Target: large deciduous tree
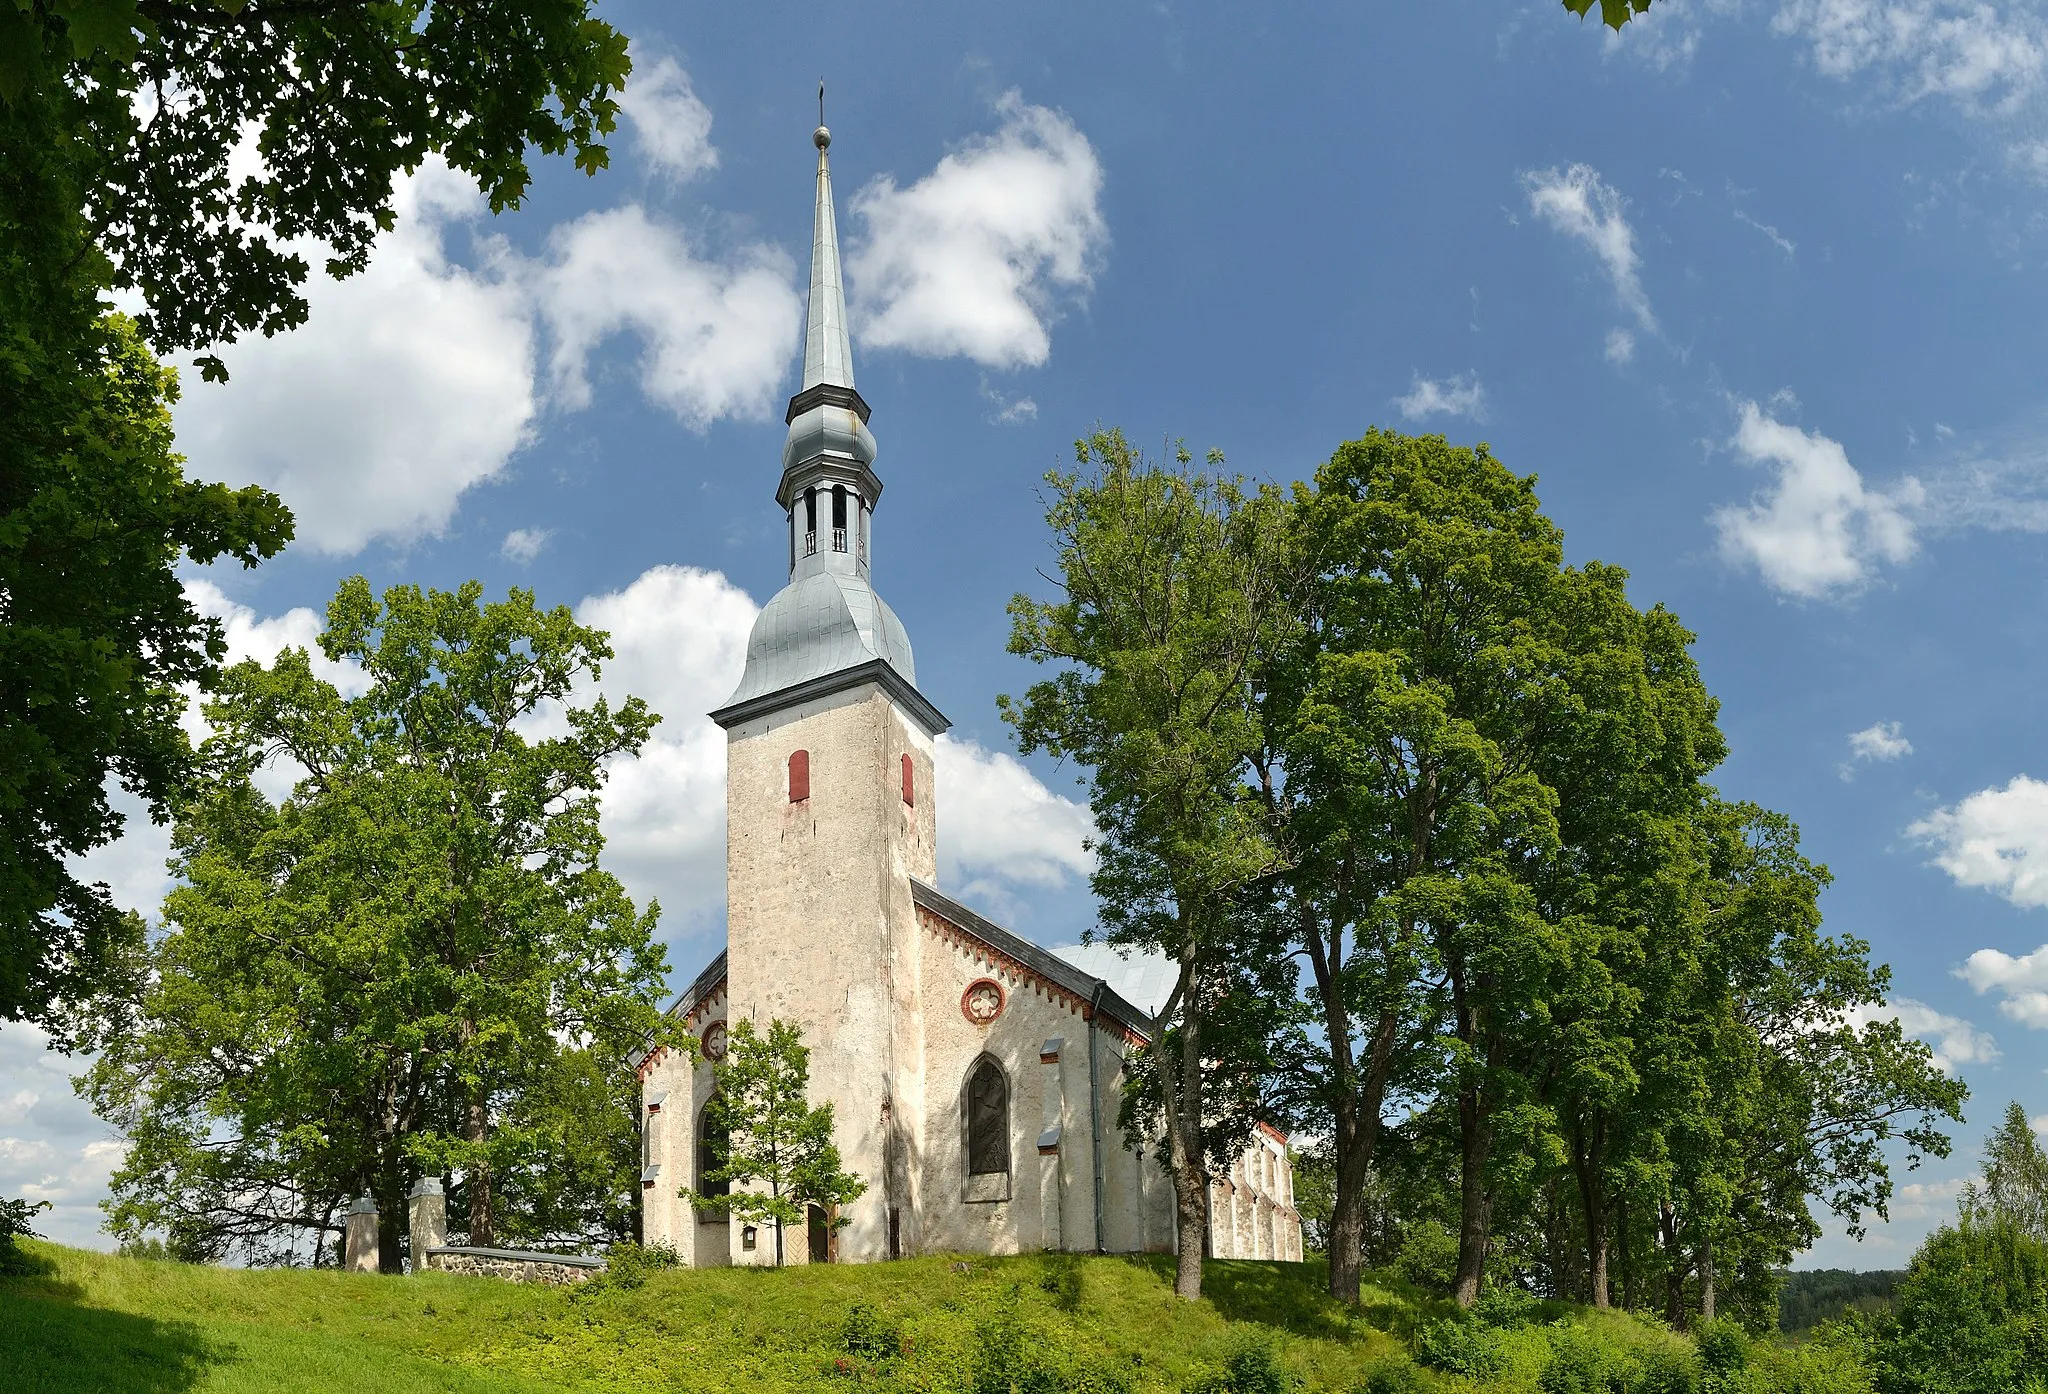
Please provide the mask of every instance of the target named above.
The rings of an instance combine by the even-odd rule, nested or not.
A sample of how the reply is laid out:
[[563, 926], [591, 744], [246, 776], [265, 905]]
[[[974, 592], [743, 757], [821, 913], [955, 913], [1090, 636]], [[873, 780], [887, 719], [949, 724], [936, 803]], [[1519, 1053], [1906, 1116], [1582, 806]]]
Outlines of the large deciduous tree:
[[[651, 935], [657, 908], [638, 913], [614, 877], [599, 868], [598, 795], [609, 759], [639, 750], [656, 718], [639, 699], [579, 701], [611, 652], [603, 635], [521, 593], [487, 604], [474, 581], [451, 593], [394, 587], [379, 602], [361, 577], [345, 582], [329, 607], [320, 649], [349, 673], [354, 696], [318, 675], [305, 649], [228, 669], [205, 713], [217, 732], [203, 747], [210, 775], [176, 820], [177, 873], [135, 1030], [109, 1033], [83, 1086], [97, 1110], [132, 1139], [108, 1208], [118, 1236], [164, 1230], [181, 1253], [321, 1261], [349, 1197], [369, 1191], [383, 1214], [382, 1264], [398, 1264], [406, 1190], [422, 1175], [452, 1176], [471, 1242], [623, 1233], [636, 1158], [625, 1094], [629, 1051], [673, 1032], [654, 1006], [665, 966]], [[258, 785], [284, 778], [291, 790], [276, 803]]]
[[1178, 969], [1155, 1044], [1140, 1054], [1141, 1103], [1162, 1118], [1177, 1215], [1178, 1294], [1198, 1297], [1206, 1235], [1208, 1170], [1241, 1144], [1261, 1077], [1260, 1002], [1270, 1002], [1275, 955], [1259, 943], [1258, 918], [1244, 907], [1246, 888], [1273, 869], [1276, 851], [1248, 784], [1262, 739], [1254, 684], [1262, 656], [1290, 621], [1282, 496], [1193, 468], [1184, 449], [1171, 466], [1151, 463], [1116, 430], [1101, 430], [1076, 444], [1077, 470], [1048, 474], [1048, 513], [1059, 557], [1056, 599], [1013, 598], [1011, 651], [1061, 670], [1001, 707], [1024, 749], [1073, 759], [1088, 771], [1099, 858], [1091, 879], [1109, 941], [1161, 951]]

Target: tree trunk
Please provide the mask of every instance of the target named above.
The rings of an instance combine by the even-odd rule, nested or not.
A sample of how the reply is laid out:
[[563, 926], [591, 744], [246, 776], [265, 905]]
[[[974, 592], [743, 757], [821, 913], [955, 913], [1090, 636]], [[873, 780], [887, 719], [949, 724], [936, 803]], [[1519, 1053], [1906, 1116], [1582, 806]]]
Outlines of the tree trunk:
[[[1375, 1152], [1382, 1105], [1400, 1021], [1398, 1013], [1386, 1010], [1376, 1022], [1364, 1067], [1354, 1091], [1346, 1080], [1336, 1108], [1336, 1182], [1329, 1245], [1329, 1290], [1331, 1295], [1356, 1306], [1360, 1300], [1363, 1240], [1366, 1220], [1366, 1181]], [[1341, 1008], [1325, 1015], [1342, 1018]]]
[[1714, 1321], [1716, 1311], [1715, 1274], [1712, 1238], [1702, 1238], [1699, 1253], [1700, 1295], [1700, 1314], [1703, 1322]]
[[1461, 1308], [1469, 1309], [1477, 1302], [1482, 1282], [1493, 1200], [1486, 1175], [1491, 1139], [1491, 1120], [1477, 1088], [1469, 1088], [1459, 1095], [1461, 1150], [1459, 1255], [1453, 1296]]
[[1623, 1310], [1634, 1311], [1637, 1305], [1631, 1249], [1631, 1232], [1629, 1226], [1629, 1211], [1626, 1192], [1616, 1198], [1614, 1228], [1619, 1260]]
[[[489, 1165], [473, 1154], [468, 1170], [468, 1236], [470, 1245], [485, 1247], [494, 1246], [493, 1197]], [[487, 1136], [488, 1126], [487, 1107], [480, 1091], [466, 1106], [464, 1136], [466, 1141], [480, 1148]]]
[[1178, 1057], [1162, 1056], [1159, 1077], [1169, 1142], [1169, 1161], [1175, 1193], [1177, 1249], [1175, 1295], [1191, 1301], [1200, 1298], [1208, 1227], [1208, 1177], [1203, 1143], [1199, 997], [1195, 989], [1193, 962], [1183, 959], [1178, 990], [1181, 1020]]
[[1683, 1330], [1685, 1325], [1683, 1294], [1686, 1266], [1683, 1261], [1683, 1251], [1679, 1242], [1678, 1227], [1674, 1204], [1667, 1198], [1662, 1202], [1660, 1210], [1660, 1229], [1666, 1257], [1666, 1304], [1665, 1319], [1674, 1329]]
[[1591, 1304], [1597, 1309], [1609, 1308], [1608, 1272], [1609, 1256], [1607, 1211], [1602, 1173], [1603, 1161], [1604, 1116], [1596, 1109], [1590, 1126], [1575, 1131], [1574, 1164], [1578, 1175], [1585, 1229], [1586, 1254]]

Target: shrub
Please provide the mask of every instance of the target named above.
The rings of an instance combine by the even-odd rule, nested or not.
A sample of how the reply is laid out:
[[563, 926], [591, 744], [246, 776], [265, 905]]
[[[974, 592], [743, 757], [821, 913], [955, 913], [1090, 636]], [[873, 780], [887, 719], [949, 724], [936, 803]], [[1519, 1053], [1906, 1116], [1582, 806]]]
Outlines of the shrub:
[[594, 1296], [604, 1292], [633, 1290], [642, 1286], [650, 1273], [681, 1266], [678, 1250], [668, 1245], [643, 1246], [629, 1241], [611, 1245], [606, 1254], [606, 1266], [597, 1276], [576, 1286], [575, 1295], [579, 1297]]
[[1495, 1378], [1506, 1370], [1506, 1356], [1498, 1333], [1470, 1317], [1440, 1320], [1424, 1327], [1416, 1340], [1416, 1358], [1426, 1367], [1479, 1380]]
[[1419, 1286], [1439, 1290], [1449, 1290], [1455, 1277], [1458, 1253], [1458, 1238], [1444, 1225], [1434, 1220], [1425, 1220], [1405, 1227], [1392, 1266], [1396, 1273]]
[[1385, 1358], [1368, 1369], [1364, 1379], [1358, 1388], [1357, 1394], [1424, 1394], [1428, 1387], [1426, 1379], [1418, 1367], [1405, 1357], [1396, 1355]]
[[21, 1237], [39, 1237], [31, 1226], [34, 1216], [49, 1206], [48, 1202], [31, 1203], [25, 1200], [0, 1199], [0, 1276], [29, 1276], [44, 1273], [46, 1266], [20, 1248], [16, 1240]]
[[848, 1311], [841, 1328], [840, 1345], [849, 1354], [866, 1360], [878, 1362], [896, 1357], [903, 1352], [903, 1337], [900, 1325], [887, 1319], [868, 1303], [856, 1302]]
[[1538, 1380], [1539, 1394], [1635, 1394], [1642, 1368], [1639, 1356], [1607, 1335], [1560, 1322], [1550, 1329], [1550, 1352]]
[[1199, 1371], [1187, 1386], [1188, 1394], [1284, 1394], [1295, 1385], [1294, 1377], [1281, 1364], [1269, 1338], [1257, 1333], [1247, 1333], [1237, 1337], [1220, 1368], [1212, 1367]]
[[1702, 1389], [1701, 1367], [1693, 1353], [1681, 1347], [1657, 1346], [1643, 1350], [1640, 1354], [1641, 1365], [1631, 1394], [1699, 1394]]
[[1535, 1319], [1539, 1304], [1537, 1299], [1525, 1289], [1509, 1283], [1488, 1284], [1473, 1308], [1474, 1315], [1485, 1325], [1505, 1330], [1514, 1330], [1531, 1324]]
[[1711, 1392], [1738, 1389], [1740, 1376], [1749, 1364], [1752, 1344], [1750, 1338], [1738, 1324], [1724, 1319], [1704, 1323], [1694, 1332], [1694, 1341], [1702, 1371], [1704, 1388]]

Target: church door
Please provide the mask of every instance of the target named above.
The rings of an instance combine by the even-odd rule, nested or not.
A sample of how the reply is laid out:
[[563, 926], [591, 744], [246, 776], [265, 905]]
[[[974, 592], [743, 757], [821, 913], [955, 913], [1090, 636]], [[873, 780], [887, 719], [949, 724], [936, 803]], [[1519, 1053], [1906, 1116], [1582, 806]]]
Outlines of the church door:
[[830, 1234], [824, 1209], [812, 1204], [808, 1209], [809, 1257], [812, 1263], [825, 1263], [830, 1261]]

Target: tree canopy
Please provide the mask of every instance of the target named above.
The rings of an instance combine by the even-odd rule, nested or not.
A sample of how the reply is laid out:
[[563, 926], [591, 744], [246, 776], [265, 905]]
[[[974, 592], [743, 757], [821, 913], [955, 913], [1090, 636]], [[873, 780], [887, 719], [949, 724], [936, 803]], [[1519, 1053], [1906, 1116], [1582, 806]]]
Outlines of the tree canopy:
[[[321, 1260], [349, 1198], [369, 1191], [383, 1216], [383, 1265], [397, 1265], [406, 1191], [422, 1175], [449, 1177], [471, 1241], [623, 1235], [636, 1165], [627, 1059], [639, 1045], [674, 1034], [655, 1007], [666, 966], [652, 933], [658, 907], [639, 911], [599, 865], [598, 795], [611, 757], [637, 752], [657, 718], [639, 701], [580, 700], [610, 652], [604, 636], [521, 591], [489, 604], [474, 581], [451, 593], [396, 586], [378, 602], [360, 576], [344, 583], [329, 607], [321, 650], [360, 676], [359, 696], [317, 676], [304, 649], [228, 669], [208, 712], [207, 779], [176, 820], [177, 875], [134, 1028], [108, 1032], [84, 1086], [96, 1109], [132, 1139], [107, 1208], [118, 1237], [164, 1232], [179, 1253]], [[258, 787], [282, 774], [293, 782], [280, 801]]]

